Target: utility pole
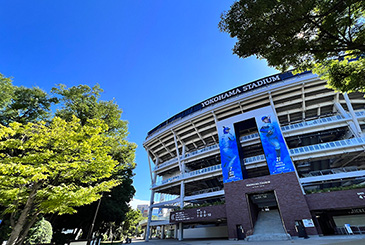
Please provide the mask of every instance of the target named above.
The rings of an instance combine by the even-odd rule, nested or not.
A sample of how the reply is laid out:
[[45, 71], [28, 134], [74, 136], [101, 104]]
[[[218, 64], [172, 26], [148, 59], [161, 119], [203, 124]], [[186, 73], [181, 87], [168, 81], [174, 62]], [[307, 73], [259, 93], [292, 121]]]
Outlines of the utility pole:
[[92, 224], [87, 237], [87, 245], [90, 245], [91, 243], [92, 236], [93, 230], [95, 223], [95, 222], [99, 209], [102, 197], [104, 196], [102, 194], [102, 196], [99, 200], [94, 216]]

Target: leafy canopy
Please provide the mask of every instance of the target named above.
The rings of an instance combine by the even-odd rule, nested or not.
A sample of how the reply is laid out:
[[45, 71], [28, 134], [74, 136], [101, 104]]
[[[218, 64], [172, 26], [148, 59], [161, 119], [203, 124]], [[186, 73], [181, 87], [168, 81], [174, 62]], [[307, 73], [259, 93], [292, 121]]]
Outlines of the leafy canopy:
[[34, 200], [36, 204], [34, 208], [37, 213], [75, 213], [75, 207], [91, 203], [100, 197], [100, 192], [109, 190], [119, 184], [119, 180], [98, 181], [111, 176], [114, 172], [114, 168], [118, 163], [108, 154], [110, 147], [104, 144], [108, 140], [104, 133], [107, 129], [106, 125], [98, 120], [91, 120], [83, 127], [75, 116], [72, 121], [67, 122], [55, 116], [49, 125], [43, 122], [35, 123], [29, 123], [25, 125], [16, 122], [10, 123], [9, 127], [0, 126], [0, 203], [7, 208], [6, 212], [14, 212], [31, 197], [29, 193], [36, 188]]
[[[22, 244], [28, 232], [41, 213], [69, 214], [84, 210], [88, 218], [91, 211], [95, 212], [95, 201], [100, 198], [102, 192], [111, 191], [113, 197], [102, 201], [99, 222], [122, 222], [128, 209], [127, 205], [135, 191], [132, 184], [133, 170], [135, 166], [135, 151], [136, 145], [127, 140], [128, 133], [127, 122], [121, 119], [122, 111], [114, 101], [100, 101], [100, 94], [102, 90], [98, 85], [91, 88], [85, 85], [81, 85], [68, 88], [64, 85], [60, 85], [52, 90], [55, 98], [38, 88], [30, 88], [13, 86], [10, 78], [6, 78], [0, 74], [0, 143], [0, 211], [6, 210], [2, 217], [6, 222], [6, 228], [3, 224], [1, 228], [2, 235], [0, 239], [5, 238], [12, 244]], [[85, 219], [77, 220], [78, 216], [67, 215], [69, 221], [77, 221], [76, 227], [81, 228], [86, 232], [90, 226]], [[51, 110], [52, 104], [57, 104], [58, 109], [54, 116]], [[9, 240], [6, 235], [9, 224], [12, 229]]]
[[7, 78], [3, 76], [4, 75], [0, 73], [0, 109], [6, 106], [11, 100], [13, 96], [14, 90], [14, 85], [13, 87], [11, 78]]
[[[334, 1], [322, 0], [241, 0], [234, 3], [228, 12], [223, 13], [219, 25], [220, 30], [228, 33], [237, 40], [232, 52], [242, 58], [254, 55], [261, 59], [266, 59], [269, 65], [284, 71], [292, 67], [300, 68], [298, 71], [312, 69], [320, 75], [325, 75], [331, 86], [342, 91], [364, 91], [363, 81], [365, 77], [363, 68], [365, 62], [362, 56], [365, 52], [365, 1], [359, 0]], [[350, 67], [343, 71], [343, 67], [349, 64], [348, 59], [359, 58], [351, 62]], [[341, 79], [345, 79], [346, 86], [342, 86]], [[343, 56], [345, 62], [341, 63]]]
[[[61, 84], [52, 89], [53, 94], [59, 98], [59, 106], [56, 115], [68, 121], [75, 115], [80, 119], [82, 125], [90, 119], [98, 119], [108, 125], [108, 130], [104, 133], [109, 137], [106, 143], [110, 148], [109, 153], [113, 159], [119, 162], [115, 172], [110, 178], [116, 179], [120, 180], [121, 184], [111, 190], [111, 192], [104, 196], [102, 200], [95, 224], [94, 229], [97, 233], [106, 232], [112, 225], [117, 227], [124, 221], [125, 215], [129, 209], [128, 205], [135, 192], [132, 178], [135, 165], [135, 152], [136, 144], [132, 143], [127, 140], [128, 134], [127, 126], [128, 122], [121, 119], [122, 110], [118, 106], [113, 100], [109, 101], [100, 100], [100, 95], [103, 91], [99, 85], [92, 87], [81, 85], [70, 87]], [[90, 228], [93, 216], [89, 214], [95, 212], [97, 203], [94, 203], [77, 208], [77, 213], [70, 215], [64, 215], [57, 217], [53, 216], [52, 224], [57, 232], [65, 228], [71, 229], [76, 228], [80, 228], [85, 231]], [[81, 238], [86, 238], [87, 232], [84, 232]]]

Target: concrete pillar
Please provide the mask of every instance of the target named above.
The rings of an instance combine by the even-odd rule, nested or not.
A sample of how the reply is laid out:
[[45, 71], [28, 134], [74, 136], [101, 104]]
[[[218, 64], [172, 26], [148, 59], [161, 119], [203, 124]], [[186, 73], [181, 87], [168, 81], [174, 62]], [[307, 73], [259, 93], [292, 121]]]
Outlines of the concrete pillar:
[[[181, 181], [180, 188], [180, 208], [183, 209], [184, 205], [185, 190], [184, 181]], [[183, 240], [183, 223], [179, 223], [179, 228], [178, 239], [179, 241]]]
[[183, 240], [183, 223], [179, 223], [179, 228], [178, 232], [179, 230], [178, 235], [178, 240], [181, 241]]
[[161, 239], [165, 239], [165, 227], [163, 224], [161, 227]]
[[174, 238], [177, 239], [178, 239], [178, 226], [176, 223], [174, 233]]
[[[150, 226], [151, 228], [150, 224], [152, 220], [152, 213], [153, 209], [152, 205], [154, 204], [154, 199], [155, 191], [153, 190], [151, 190], [150, 206], [149, 207], [148, 220], [147, 224], [146, 233], [145, 241], [148, 242], [150, 237], [151, 231]], [[150, 169], [152, 181], [152, 186], [156, 183], [157, 175], [158, 174], [152, 174], [152, 169], [150, 165]], [[156, 167], [159, 162], [159, 160], [157, 158], [155, 165]], [[149, 160], [149, 155], [148, 158]]]
[[154, 192], [153, 190], [151, 194], [151, 199], [148, 216], [148, 220], [147, 224], [146, 233], [145, 241], [148, 242], [150, 237], [151, 232], [150, 229], [151, 231], [150, 227], [151, 228], [150, 224], [152, 219], [152, 215], [153, 207], [150, 206], [153, 204]]

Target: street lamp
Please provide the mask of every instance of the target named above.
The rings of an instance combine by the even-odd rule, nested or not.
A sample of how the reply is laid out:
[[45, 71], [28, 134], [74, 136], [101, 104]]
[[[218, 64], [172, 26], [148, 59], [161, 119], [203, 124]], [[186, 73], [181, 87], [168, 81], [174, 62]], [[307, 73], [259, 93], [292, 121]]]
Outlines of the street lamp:
[[[99, 199], [98, 203], [94, 216], [93, 221], [91, 227], [87, 236], [87, 245], [90, 245], [91, 244], [92, 234], [96, 219], [99, 209], [101, 201], [103, 197], [103, 194], [105, 193], [103, 193], [101, 198]], [[108, 197], [111, 197], [111, 195], [108, 195]]]

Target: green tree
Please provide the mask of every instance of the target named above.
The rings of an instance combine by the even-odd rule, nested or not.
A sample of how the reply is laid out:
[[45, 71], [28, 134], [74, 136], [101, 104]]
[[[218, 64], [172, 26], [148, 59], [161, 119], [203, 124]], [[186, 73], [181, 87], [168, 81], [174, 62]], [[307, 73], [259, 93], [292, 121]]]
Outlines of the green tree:
[[22, 244], [30, 228], [40, 214], [54, 213], [63, 214], [76, 212], [75, 207], [91, 203], [100, 198], [102, 192], [108, 191], [119, 184], [121, 180], [113, 179], [108, 179], [116, 170], [118, 163], [110, 155], [110, 146], [106, 143], [110, 140], [106, 133], [109, 127], [98, 119], [88, 120], [83, 126], [80, 120], [74, 117], [67, 122], [60, 118], [56, 117], [49, 123], [42, 122], [22, 124], [15, 122], [11, 123], [7, 126], [0, 126], [0, 204], [6, 208], [6, 212], [11, 213], [10, 223], [13, 229], [7, 244]]
[[140, 221], [144, 220], [143, 219], [142, 213], [138, 210], [135, 210], [131, 208], [126, 215], [125, 222], [124, 220], [123, 227], [123, 234], [126, 236], [130, 236], [135, 234], [137, 230], [137, 227]]
[[27, 239], [27, 243], [34, 244], [40, 244], [47, 243], [51, 243], [52, 235], [52, 228], [51, 223], [43, 218], [36, 222], [34, 226], [30, 229], [28, 238]]
[[237, 40], [232, 52], [242, 58], [254, 55], [261, 59], [266, 59], [269, 65], [283, 71], [294, 67], [301, 71], [311, 69], [328, 80], [330, 86], [342, 91], [365, 91], [364, 81], [365, 75], [364, 67], [365, 63], [364, 55], [365, 51], [365, 2], [361, 0], [332, 1], [323, 0], [241, 0], [234, 3], [228, 12], [223, 13], [219, 25], [220, 30], [228, 33]]
[[13, 87], [11, 78], [7, 78], [2, 74], [0, 72], [0, 109], [4, 108], [11, 100], [13, 96], [14, 90], [14, 85]]
[[30, 88], [12, 86], [11, 100], [0, 111], [0, 124], [7, 125], [12, 122], [26, 123], [30, 122], [34, 122], [42, 120], [49, 120], [51, 113], [51, 105], [58, 102], [57, 98], [51, 97], [44, 91], [41, 89], [36, 87]]
[[[127, 140], [128, 134], [128, 122], [121, 119], [122, 111], [114, 101], [106, 101], [100, 100], [100, 95], [103, 91], [98, 84], [91, 88], [86, 85], [75, 86], [68, 88], [62, 84], [57, 87], [52, 89], [53, 93], [58, 96], [60, 103], [60, 107], [56, 113], [56, 115], [68, 121], [74, 115], [81, 119], [81, 125], [91, 119], [97, 119], [102, 121], [109, 126], [106, 134], [110, 140], [106, 143], [110, 146], [110, 154], [114, 160], [118, 161], [117, 171], [110, 177], [121, 181], [120, 185], [112, 189], [111, 193], [103, 197], [95, 225], [94, 230], [100, 233], [106, 232], [111, 223], [116, 227], [120, 226], [125, 217], [125, 213], [130, 209], [128, 205], [135, 192], [132, 179], [135, 166], [135, 151], [136, 145]], [[83, 229], [82, 238], [86, 238], [87, 232], [91, 225], [93, 216], [96, 209], [96, 202], [92, 204], [77, 208], [78, 213], [59, 217], [54, 217], [52, 223], [55, 229], [59, 232], [62, 228], [77, 229]]]

